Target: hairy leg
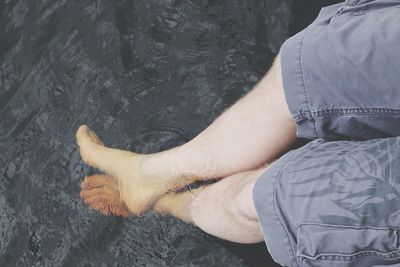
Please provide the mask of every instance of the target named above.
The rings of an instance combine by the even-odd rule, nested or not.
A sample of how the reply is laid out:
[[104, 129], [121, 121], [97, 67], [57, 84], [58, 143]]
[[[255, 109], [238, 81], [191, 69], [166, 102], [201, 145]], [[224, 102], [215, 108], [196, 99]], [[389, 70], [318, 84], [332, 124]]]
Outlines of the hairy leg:
[[256, 168], [276, 158], [290, 147], [296, 141], [296, 126], [289, 111], [284, 94], [282, 81], [280, 60], [278, 56], [270, 70], [252, 90], [219, 116], [213, 123], [192, 140], [178, 147], [158, 153], [146, 155], [142, 164], [143, 172], [156, 178], [160, 172], [166, 174], [171, 172], [171, 167], [175, 167], [172, 173], [178, 173], [186, 177], [196, 177], [197, 179], [220, 178], [236, 173]]
[[241, 243], [255, 243], [263, 241], [263, 237], [262, 232], [254, 205], [252, 192], [254, 184], [258, 177], [264, 172], [266, 168], [262, 168], [252, 171], [247, 171], [229, 176], [211, 185], [206, 187], [191, 201], [190, 206], [191, 217], [194, 224], [209, 234], [234, 242]]
[[214, 178], [221, 178], [244, 171], [256, 168], [275, 158], [286, 150], [295, 140], [295, 124], [292, 119], [285, 100], [282, 83], [279, 56], [270, 70], [262, 80], [245, 96], [222, 114], [207, 128], [192, 140], [185, 144], [162, 152], [145, 155], [132, 152], [108, 148], [103, 145], [98, 137], [85, 126], [79, 128], [76, 135], [82, 158], [88, 164], [104, 171], [117, 179], [120, 187], [121, 195], [127, 206], [134, 214], [140, 214], [151, 206], [160, 196], [173, 189], [191, 183], [195, 180], [204, 180]]
[[[164, 215], [171, 215], [188, 223], [194, 224], [209, 234], [231, 241], [241, 243], [255, 243], [263, 240], [261, 229], [258, 220], [253, 201], [252, 192], [254, 184], [257, 178], [265, 171], [267, 167], [263, 167], [259, 169], [232, 175], [213, 184], [182, 192], [165, 194], [154, 204], [154, 212]], [[102, 175], [94, 175], [86, 178], [81, 185], [82, 189], [81, 196], [88, 205], [106, 215], [114, 215], [126, 217], [131, 214], [119, 196], [118, 188], [114, 178]]]

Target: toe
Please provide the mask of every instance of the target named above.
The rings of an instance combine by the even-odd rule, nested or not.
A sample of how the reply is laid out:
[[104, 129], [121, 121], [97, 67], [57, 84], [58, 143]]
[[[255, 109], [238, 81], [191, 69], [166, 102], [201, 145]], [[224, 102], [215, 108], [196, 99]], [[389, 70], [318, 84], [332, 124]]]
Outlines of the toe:
[[113, 178], [109, 176], [97, 174], [90, 176], [84, 178], [84, 179], [81, 183], [81, 189], [85, 190], [89, 190], [95, 188], [107, 186], [113, 188], [115, 188], [117, 185], [117, 181]]
[[92, 208], [99, 211], [100, 212], [105, 215], [113, 215], [125, 217], [129, 217], [130, 213], [129, 211], [123, 202], [110, 197], [107, 195], [95, 195], [85, 200], [85, 203], [89, 205]]
[[77, 131], [76, 136], [77, 142], [79, 146], [81, 158], [87, 164], [95, 168], [97, 168], [112, 176], [117, 177], [125, 172], [132, 172], [128, 170], [130, 170], [132, 166], [137, 160], [133, 152], [110, 148], [103, 145], [103, 144], [96, 134], [90, 130], [88, 126], [82, 124]]
[[112, 198], [120, 199], [119, 197], [119, 193], [115, 191], [110, 188], [106, 187], [97, 187], [99, 188], [95, 188], [88, 190], [82, 190], [80, 193], [81, 198], [86, 199], [98, 195], [102, 195], [108, 197], [106, 198], [114, 199]]
[[98, 134], [96, 134], [92, 131], [89, 129], [89, 135], [92, 141], [97, 144], [100, 145], [102, 145], [103, 147], [104, 144], [97, 135]]
[[81, 125], [78, 129], [76, 133], [76, 139], [78, 143], [79, 144], [80, 144], [89, 138], [89, 127], [86, 125]]
[[81, 125], [78, 129], [76, 133], [76, 139], [79, 145], [84, 144], [85, 142], [89, 143], [93, 143], [101, 145], [103, 145], [103, 143], [97, 135], [86, 125]]

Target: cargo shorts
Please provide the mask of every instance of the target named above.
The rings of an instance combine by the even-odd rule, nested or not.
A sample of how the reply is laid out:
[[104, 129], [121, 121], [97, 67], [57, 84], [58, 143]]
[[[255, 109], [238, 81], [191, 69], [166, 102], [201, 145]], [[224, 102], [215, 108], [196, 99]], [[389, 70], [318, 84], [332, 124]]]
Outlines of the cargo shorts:
[[253, 189], [253, 199], [268, 250], [275, 261], [284, 266], [338, 266], [343, 267], [400, 266], [400, 136], [400, 101], [400, 0], [349, 0], [342, 3], [323, 8], [315, 21], [301, 32], [287, 40], [283, 45], [280, 52], [284, 90], [289, 109], [296, 124], [298, 137], [313, 140], [299, 149], [292, 150], [276, 161], [257, 180]]

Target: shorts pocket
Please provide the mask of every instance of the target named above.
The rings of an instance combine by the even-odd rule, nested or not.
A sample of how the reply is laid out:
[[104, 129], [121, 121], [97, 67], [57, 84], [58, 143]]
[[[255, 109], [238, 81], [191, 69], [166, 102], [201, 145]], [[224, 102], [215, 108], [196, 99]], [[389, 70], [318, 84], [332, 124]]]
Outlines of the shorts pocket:
[[297, 228], [297, 251], [296, 255], [303, 266], [323, 266], [324, 261], [334, 262], [335, 261], [358, 261], [365, 257], [379, 257], [387, 259], [392, 258], [399, 258], [400, 263], [400, 246], [399, 241], [400, 228], [394, 227], [366, 227], [347, 226], [323, 224], [300, 224]]

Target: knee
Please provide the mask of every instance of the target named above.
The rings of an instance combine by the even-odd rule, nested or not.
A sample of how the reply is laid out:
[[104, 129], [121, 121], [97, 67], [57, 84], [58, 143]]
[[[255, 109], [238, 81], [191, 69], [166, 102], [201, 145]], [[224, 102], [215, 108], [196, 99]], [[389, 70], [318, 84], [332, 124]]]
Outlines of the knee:
[[253, 199], [253, 190], [255, 182], [256, 181], [251, 181], [253, 182], [247, 183], [236, 193], [236, 194], [232, 199], [230, 203], [230, 208], [234, 214], [243, 218], [244, 219], [251, 221], [258, 220], [258, 218]]

